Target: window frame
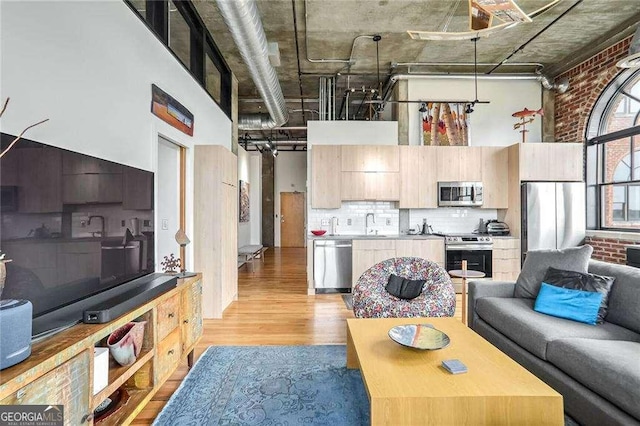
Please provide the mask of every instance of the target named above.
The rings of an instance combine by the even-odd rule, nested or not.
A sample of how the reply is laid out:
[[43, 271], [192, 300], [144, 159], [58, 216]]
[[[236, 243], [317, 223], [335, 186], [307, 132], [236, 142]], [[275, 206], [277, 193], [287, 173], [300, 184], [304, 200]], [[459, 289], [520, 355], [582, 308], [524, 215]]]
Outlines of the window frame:
[[[595, 226], [587, 226], [587, 229], [594, 230], [625, 232], [640, 232], [640, 225], [636, 228], [609, 226], [605, 226], [603, 215], [603, 195], [606, 187], [624, 187], [625, 197], [624, 217], [629, 218], [629, 203], [630, 187], [640, 186], [640, 176], [634, 176], [636, 165], [635, 153], [634, 148], [640, 147], [640, 125], [636, 124], [640, 118], [640, 111], [635, 114], [631, 127], [607, 133], [608, 122], [611, 117], [616, 114], [616, 104], [621, 96], [638, 101], [629, 95], [627, 89], [633, 85], [640, 84], [640, 70], [629, 69], [621, 72], [603, 91], [590, 114], [585, 137], [585, 169], [587, 200], [587, 208], [595, 208], [595, 212], [587, 211], [587, 216], [593, 215], [595, 219]], [[606, 176], [607, 171], [605, 147], [607, 143], [628, 139], [630, 160], [630, 179], [623, 181], [607, 181]], [[595, 188], [595, 200], [592, 206], [589, 202], [589, 193], [591, 188]], [[595, 161], [589, 161], [589, 147], [594, 147], [595, 154]]]
[[[212, 101], [216, 103], [229, 119], [233, 122], [231, 110], [232, 99], [231, 90], [232, 73], [229, 67], [193, 4], [190, 0], [173, 0], [176, 7], [191, 29], [190, 52], [190, 63], [187, 67], [169, 45], [169, 0], [146, 0], [146, 11], [144, 17], [129, 0], [123, 0], [124, 2], [167, 49], [175, 59], [202, 88]], [[206, 86], [205, 55], [209, 56], [221, 75], [220, 98], [220, 103], [209, 93]]]

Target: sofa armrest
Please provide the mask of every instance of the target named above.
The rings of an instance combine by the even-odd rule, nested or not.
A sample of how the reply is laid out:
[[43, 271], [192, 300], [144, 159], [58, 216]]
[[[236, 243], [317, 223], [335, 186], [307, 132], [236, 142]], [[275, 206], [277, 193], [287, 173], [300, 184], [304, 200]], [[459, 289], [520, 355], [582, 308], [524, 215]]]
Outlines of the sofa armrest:
[[510, 298], [514, 297], [515, 291], [515, 282], [497, 281], [488, 281], [470, 281], [468, 284], [468, 293], [467, 316], [468, 326], [472, 329], [477, 318], [475, 307], [478, 299], [486, 297], [495, 297]]

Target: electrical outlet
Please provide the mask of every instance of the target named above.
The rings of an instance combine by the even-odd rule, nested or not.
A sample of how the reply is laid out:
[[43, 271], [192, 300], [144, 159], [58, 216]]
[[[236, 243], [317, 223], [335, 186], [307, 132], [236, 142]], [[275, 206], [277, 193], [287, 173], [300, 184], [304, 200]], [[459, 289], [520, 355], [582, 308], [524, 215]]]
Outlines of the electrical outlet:
[[347, 220], [347, 225], [350, 226], [352, 225], [352, 220], [353, 219], [349, 218]]
[[162, 219], [162, 229], [164, 230], [168, 230], [168, 219]]
[[386, 219], [386, 224], [387, 226], [391, 225], [391, 219], [389, 218]]
[[145, 227], [149, 227], [153, 226], [151, 224], [151, 220], [143, 220], [143, 226]]
[[125, 220], [122, 220], [121, 223], [121, 227], [125, 227], [126, 225], [125, 224]]
[[321, 222], [321, 226], [328, 226], [329, 224], [329, 220], [327, 219], [322, 219]]

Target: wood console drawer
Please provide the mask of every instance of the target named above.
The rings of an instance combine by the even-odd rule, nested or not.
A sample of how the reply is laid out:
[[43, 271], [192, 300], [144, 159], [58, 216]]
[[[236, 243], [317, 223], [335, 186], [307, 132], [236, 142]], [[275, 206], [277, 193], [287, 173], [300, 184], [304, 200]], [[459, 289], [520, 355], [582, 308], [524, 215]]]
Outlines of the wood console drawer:
[[178, 326], [179, 322], [180, 293], [176, 293], [175, 295], [158, 305], [157, 314], [158, 340], [162, 340], [173, 330]]
[[166, 375], [172, 372], [179, 361], [181, 356], [180, 329], [176, 328], [164, 339], [160, 342], [156, 353], [157, 361], [157, 379], [159, 380], [163, 379]]

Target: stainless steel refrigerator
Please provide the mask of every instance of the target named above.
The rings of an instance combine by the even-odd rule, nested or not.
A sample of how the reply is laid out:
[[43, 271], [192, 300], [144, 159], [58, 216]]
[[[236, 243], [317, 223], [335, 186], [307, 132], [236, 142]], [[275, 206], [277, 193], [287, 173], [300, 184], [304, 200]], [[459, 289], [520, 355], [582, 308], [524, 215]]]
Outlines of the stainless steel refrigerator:
[[526, 182], [521, 185], [522, 215], [522, 230], [521, 245], [523, 262], [527, 251], [541, 249], [559, 249], [578, 246], [584, 243], [586, 227], [585, 185], [581, 182]]

